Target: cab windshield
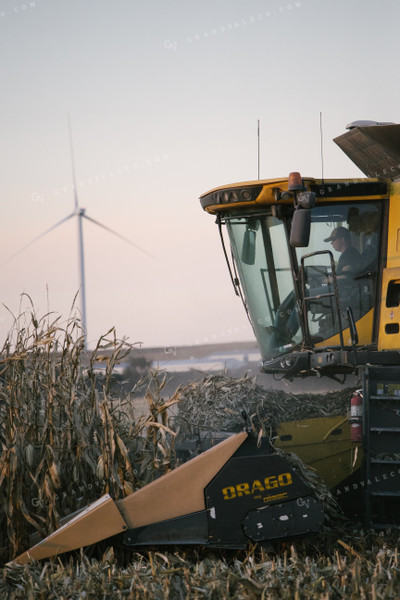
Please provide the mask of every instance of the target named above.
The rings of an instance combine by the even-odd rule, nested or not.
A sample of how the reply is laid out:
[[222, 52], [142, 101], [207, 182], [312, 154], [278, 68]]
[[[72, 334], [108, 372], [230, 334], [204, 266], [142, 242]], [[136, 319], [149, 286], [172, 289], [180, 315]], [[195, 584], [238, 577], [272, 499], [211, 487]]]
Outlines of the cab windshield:
[[[358, 202], [319, 206], [312, 209], [310, 241], [307, 248], [292, 248], [289, 243], [290, 231], [290, 220], [278, 218], [268, 213], [253, 215], [226, 217], [226, 223], [247, 309], [264, 361], [301, 348], [304, 344], [315, 346], [338, 345], [340, 341], [338, 333], [342, 330], [347, 331], [349, 306], [359, 331], [360, 343], [369, 344], [372, 340], [372, 311], [374, 305], [379, 242], [379, 204], [370, 202]], [[349, 345], [352, 341], [345, 335], [344, 344]]]

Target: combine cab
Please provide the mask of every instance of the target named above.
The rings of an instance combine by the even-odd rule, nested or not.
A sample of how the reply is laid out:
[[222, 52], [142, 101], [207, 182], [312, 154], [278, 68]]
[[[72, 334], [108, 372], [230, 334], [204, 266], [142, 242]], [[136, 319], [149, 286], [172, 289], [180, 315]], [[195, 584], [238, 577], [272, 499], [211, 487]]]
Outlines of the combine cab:
[[[349, 423], [343, 423], [336, 434], [337, 456], [327, 449], [333, 430], [329, 429], [327, 420], [311, 420], [301, 442], [302, 423], [283, 424], [283, 429], [290, 432], [278, 437], [276, 444], [299, 455], [305, 463], [314, 466], [349, 514], [357, 513], [370, 527], [386, 527], [400, 524], [400, 214], [400, 125], [356, 122], [348, 126], [349, 131], [334, 140], [369, 177], [364, 179], [340, 180], [321, 180], [301, 177], [299, 173], [291, 173], [288, 178], [234, 184], [212, 190], [201, 197], [202, 208], [216, 217], [235, 292], [241, 296], [261, 351], [262, 371], [294, 381], [302, 378], [308, 390], [312, 390], [315, 380], [336, 380], [338, 387], [351, 384], [355, 392], [349, 398]], [[225, 245], [224, 228], [228, 233], [232, 256], [230, 263]], [[321, 436], [324, 428], [331, 433]]]
[[[314, 468], [347, 515], [357, 515], [369, 527], [399, 526], [400, 520], [400, 187], [400, 125], [356, 123], [349, 127], [349, 131], [335, 140], [369, 178], [349, 180], [319, 180], [292, 173], [286, 178], [232, 184], [215, 189], [201, 196], [202, 208], [216, 218], [235, 293], [241, 296], [259, 345], [264, 373], [300, 383], [311, 393], [318, 380], [318, 392], [349, 387], [348, 410], [339, 415], [280, 423], [273, 440], [263, 439], [260, 444], [249, 432], [233, 435], [130, 496], [115, 502], [108, 495], [71, 518], [60, 529], [14, 560], [20, 564], [75, 549], [119, 534], [127, 546], [136, 547], [151, 544], [195, 544], [226, 548], [243, 548], [248, 542], [264, 542], [317, 532], [324, 521], [327, 505], [303, 474], [301, 464]], [[233, 258], [228, 260], [227, 235]]]

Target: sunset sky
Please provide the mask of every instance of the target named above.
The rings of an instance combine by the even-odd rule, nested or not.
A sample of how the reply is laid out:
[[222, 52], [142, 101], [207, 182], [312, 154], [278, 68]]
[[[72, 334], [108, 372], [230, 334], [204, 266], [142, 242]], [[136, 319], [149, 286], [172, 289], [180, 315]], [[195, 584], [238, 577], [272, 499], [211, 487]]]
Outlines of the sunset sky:
[[352, 121], [359, 119], [400, 122], [399, 83], [397, 73], [399, 0], [284, 0], [117, 0], [113, 3], [102, 0], [0, 0], [0, 48], [1, 52], [0, 139], [2, 217], [0, 295], [0, 339], [4, 340], [13, 318], [28, 305], [22, 293], [30, 294], [39, 317], [50, 310], [66, 320], [79, 287], [77, 221], [74, 217], [8, 262], [8, 258], [32, 239], [74, 211], [68, 123], [71, 118], [79, 202], [89, 215], [152, 254], [153, 258], [87, 221], [84, 225], [88, 330], [89, 346], [93, 347], [99, 336], [115, 326], [119, 336], [149, 346], [167, 346], [254, 339], [240, 300], [233, 293], [213, 218], [201, 211], [199, 195], [220, 184], [257, 179], [257, 119], [261, 124], [261, 178], [279, 177], [295, 170], [313, 178], [321, 175], [319, 115], [323, 115], [324, 177], [356, 177], [362, 174], [332, 141]]

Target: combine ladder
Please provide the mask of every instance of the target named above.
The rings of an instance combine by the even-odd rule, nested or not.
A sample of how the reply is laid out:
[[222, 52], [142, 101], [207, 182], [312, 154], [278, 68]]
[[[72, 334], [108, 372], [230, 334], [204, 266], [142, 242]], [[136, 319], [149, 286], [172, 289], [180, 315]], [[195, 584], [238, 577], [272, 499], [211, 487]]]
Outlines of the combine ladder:
[[363, 439], [365, 458], [363, 489], [366, 523], [367, 527], [378, 529], [400, 528], [400, 368], [391, 366], [368, 366], [364, 374], [363, 391], [363, 399], [364, 412], [363, 421]]

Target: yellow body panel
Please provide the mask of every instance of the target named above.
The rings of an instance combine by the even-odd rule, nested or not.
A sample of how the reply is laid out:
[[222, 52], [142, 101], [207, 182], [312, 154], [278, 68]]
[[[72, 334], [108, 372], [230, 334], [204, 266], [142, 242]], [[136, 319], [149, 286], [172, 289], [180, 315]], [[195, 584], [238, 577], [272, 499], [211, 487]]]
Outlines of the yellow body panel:
[[387, 269], [396, 268], [400, 268], [400, 213], [399, 209], [400, 205], [400, 183], [394, 183], [391, 185], [390, 196], [389, 218], [388, 227], [388, 235], [387, 258]]
[[325, 417], [282, 423], [277, 430], [277, 438], [274, 445], [284, 451], [294, 453], [307, 465], [314, 468], [329, 488], [334, 487], [359, 468], [362, 456], [361, 448], [355, 449], [358, 445], [351, 442], [350, 435], [350, 426], [347, 416], [342, 415], [331, 417]]
[[394, 349], [399, 348], [400, 344], [399, 340], [400, 320], [400, 306], [398, 302], [396, 306], [387, 306], [387, 296], [389, 284], [394, 284], [400, 288], [400, 267], [384, 269], [382, 279], [382, 288], [381, 309], [379, 329], [378, 350]]
[[393, 183], [391, 186], [388, 229], [387, 260], [387, 268], [383, 269], [382, 280], [380, 314], [378, 344], [378, 350], [395, 349], [400, 347], [399, 337], [400, 325], [400, 309], [399, 300], [389, 302], [393, 306], [388, 306], [388, 294], [389, 285], [394, 285], [400, 287], [400, 221], [399, 217], [400, 195], [400, 183]]
[[[358, 336], [359, 340], [358, 344], [363, 345], [370, 344], [372, 340], [373, 321], [374, 315], [374, 311], [373, 309], [356, 322]], [[316, 347], [339, 346], [340, 344], [340, 336], [338, 334], [326, 340], [315, 344]], [[347, 328], [343, 331], [343, 340], [345, 346], [351, 346], [352, 344], [350, 330], [351, 329]]]

